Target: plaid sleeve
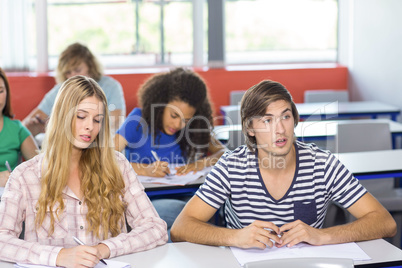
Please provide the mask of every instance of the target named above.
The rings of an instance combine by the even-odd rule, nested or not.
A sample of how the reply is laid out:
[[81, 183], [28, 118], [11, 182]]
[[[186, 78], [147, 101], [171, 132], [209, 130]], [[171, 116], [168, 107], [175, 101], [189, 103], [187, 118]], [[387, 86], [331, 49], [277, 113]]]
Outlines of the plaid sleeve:
[[25, 169], [18, 168], [12, 172], [1, 199], [0, 206], [0, 259], [5, 261], [27, 263], [39, 264], [51, 266], [56, 266], [57, 255], [62, 248], [60, 247], [46, 245], [42, 245], [37, 242], [30, 242], [19, 239], [18, 237], [22, 229], [22, 223], [25, 219], [27, 203], [27, 196], [29, 192], [29, 187], [24, 183], [33, 173], [25, 170]]

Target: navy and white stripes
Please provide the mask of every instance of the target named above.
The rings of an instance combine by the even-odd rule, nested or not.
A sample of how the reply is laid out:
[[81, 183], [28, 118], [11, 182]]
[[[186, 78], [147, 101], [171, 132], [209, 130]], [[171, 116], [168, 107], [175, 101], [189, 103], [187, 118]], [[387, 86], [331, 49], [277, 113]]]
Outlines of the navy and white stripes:
[[213, 207], [219, 209], [224, 203], [227, 228], [242, 228], [257, 220], [269, 221], [279, 226], [299, 219], [312, 226], [318, 228], [322, 226], [328, 204], [330, 200], [336, 201], [344, 207], [348, 208], [367, 192], [338, 159], [328, 152], [319, 149], [313, 144], [307, 144], [295, 141], [296, 155], [296, 169], [292, 184], [286, 194], [279, 200], [274, 199], [267, 190], [260, 174], [256, 153], [251, 152], [245, 145], [223, 155], [207, 177], [205, 182], [197, 192], [197, 196]]

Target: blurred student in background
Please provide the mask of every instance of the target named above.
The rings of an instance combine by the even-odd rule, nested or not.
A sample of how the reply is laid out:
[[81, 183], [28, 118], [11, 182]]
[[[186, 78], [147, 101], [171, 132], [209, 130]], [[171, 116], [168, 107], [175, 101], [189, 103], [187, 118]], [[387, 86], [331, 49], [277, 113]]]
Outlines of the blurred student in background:
[[101, 65], [97, 59], [87, 47], [79, 43], [73, 43], [66, 48], [60, 55], [56, 72], [56, 80], [57, 84], [47, 93], [40, 103], [23, 121], [23, 123], [31, 132], [35, 136], [39, 133], [44, 132], [46, 122], [54, 105], [56, 96], [61, 87], [62, 83], [67, 80], [67, 79], [76, 75], [83, 75], [93, 78], [100, 86], [104, 91], [109, 104], [111, 127], [113, 134], [117, 130], [123, 120], [126, 113], [125, 109], [125, 101], [121, 84], [113, 78], [103, 75], [103, 71]]
[[[190, 172], [198, 171], [215, 164], [226, 149], [218, 140], [211, 136], [211, 132], [213, 124], [211, 103], [209, 99], [206, 85], [201, 77], [192, 71], [181, 68], [177, 68], [168, 72], [154, 75], [145, 82], [138, 91], [138, 99], [140, 108], [133, 109], [117, 132], [115, 139], [116, 150], [121, 151], [125, 149], [126, 155], [138, 175], [157, 177], [163, 177], [171, 173], [168, 164], [178, 164], [182, 166], [177, 169], [177, 174], [184, 175]], [[161, 199], [152, 201], [162, 219], [166, 221], [169, 229], [185, 204], [184, 200]], [[156, 152], [156, 156], [151, 153]]]
[[[66, 267], [93, 267], [103, 258], [111, 258], [121, 255], [146, 250], [166, 243], [167, 238], [166, 223], [159, 218], [129, 162], [121, 153], [115, 151], [112, 145], [106, 96], [94, 79], [83, 76], [75, 76], [65, 81], [58, 94], [46, 128], [46, 134], [41, 154], [18, 166], [11, 175], [0, 202], [0, 248], [8, 250], [0, 250], [0, 259], [6, 261]], [[18, 239], [25, 221], [24, 240]], [[78, 245], [72, 237], [82, 240], [85, 245]], [[133, 229], [128, 233], [126, 222]]]
[[[0, 67], [0, 187], [4, 187], [10, 175], [10, 169], [14, 169], [19, 163], [21, 154], [24, 159], [27, 160], [32, 158], [37, 154], [38, 148], [29, 130], [21, 124], [21, 122], [17, 120], [13, 120], [14, 115], [11, 106], [11, 90], [5, 73]], [[5, 166], [7, 161], [9, 166]]]

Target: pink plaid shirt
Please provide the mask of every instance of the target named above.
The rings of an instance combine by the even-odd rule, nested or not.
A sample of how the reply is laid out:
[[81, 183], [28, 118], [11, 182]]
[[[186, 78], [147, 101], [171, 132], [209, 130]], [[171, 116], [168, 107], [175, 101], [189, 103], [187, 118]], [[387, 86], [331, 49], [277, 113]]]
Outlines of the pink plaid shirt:
[[[67, 186], [63, 192], [63, 198], [65, 209], [59, 220], [55, 219], [54, 232], [49, 238], [48, 233], [50, 226], [50, 217], [46, 217], [41, 227], [37, 229], [35, 227], [36, 205], [40, 193], [41, 165], [43, 158], [43, 154], [39, 155], [17, 167], [11, 174], [0, 202], [0, 259], [5, 261], [38, 264], [56, 266], [56, 259], [59, 252], [63, 247], [68, 248], [78, 246], [72, 237], [77, 237], [87, 245], [96, 245], [101, 242], [108, 246], [111, 252], [110, 258], [121, 255], [150, 249], [166, 243], [167, 239], [166, 223], [158, 215], [147, 196], [141, 183], [137, 180], [136, 175], [130, 164], [121, 153], [116, 152], [116, 157], [125, 181], [125, 187], [124, 200], [128, 205], [125, 215], [128, 223], [132, 227], [132, 231], [128, 233], [125, 223], [122, 228], [123, 232], [117, 236], [101, 241], [91, 233], [85, 233], [89, 226], [86, 221], [87, 207]], [[25, 221], [25, 229], [24, 240], [20, 240], [18, 237], [22, 230], [22, 221]]]

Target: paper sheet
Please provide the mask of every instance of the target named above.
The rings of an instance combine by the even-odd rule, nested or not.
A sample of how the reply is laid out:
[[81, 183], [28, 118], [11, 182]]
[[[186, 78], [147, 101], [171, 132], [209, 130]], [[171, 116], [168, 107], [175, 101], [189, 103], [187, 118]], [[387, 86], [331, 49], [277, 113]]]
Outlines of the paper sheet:
[[372, 259], [355, 243], [348, 243], [331, 245], [313, 246], [305, 243], [301, 243], [290, 248], [286, 247], [279, 248], [275, 247], [271, 248], [267, 248], [263, 250], [259, 249], [243, 249], [235, 247], [231, 247], [232, 252], [241, 266], [242, 266], [249, 262], [259, 261], [272, 259], [289, 258], [317, 257], [324, 258], [345, 258], [352, 259], [355, 261], [363, 261]]
[[176, 185], [180, 185], [182, 186], [187, 184], [198, 179], [199, 178], [208, 174], [212, 168], [213, 167], [208, 167], [202, 170], [195, 173], [191, 172], [185, 175], [176, 175], [176, 171], [175, 167], [180, 167], [177, 165], [169, 165], [169, 167], [171, 174], [170, 176], [160, 177], [159, 177], [137, 176], [137, 177], [141, 183], [155, 183], [159, 184]]
[[[105, 259], [105, 261], [107, 264], [107, 266], [100, 262], [93, 268], [106, 268], [104, 267], [111, 268], [131, 268], [131, 265], [128, 263], [117, 261], [113, 260]], [[13, 265], [18, 268], [53, 268], [53, 266], [39, 265], [29, 264], [17, 263]]]

